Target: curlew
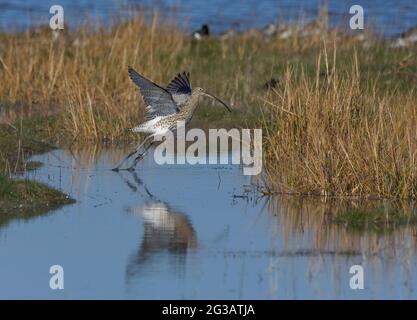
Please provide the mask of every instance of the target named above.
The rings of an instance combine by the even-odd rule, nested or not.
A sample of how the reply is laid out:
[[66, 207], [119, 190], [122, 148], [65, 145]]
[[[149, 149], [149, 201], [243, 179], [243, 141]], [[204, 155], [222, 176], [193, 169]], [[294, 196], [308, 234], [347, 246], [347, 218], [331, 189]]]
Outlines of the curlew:
[[190, 75], [186, 72], [177, 75], [169, 84], [166, 89], [147, 79], [138, 73], [130, 66], [128, 72], [131, 79], [138, 87], [145, 103], [145, 122], [130, 130], [134, 132], [147, 134], [144, 141], [134, 150], [126, 156], [116, 168], [112, 169], [114, 171], [119, 171], [122, 165], [130, 158], [134, 155], [136, 155], [134, 162], [127, 170], [133, 170], [155, 141], [154, 137], [158, 135], [163, 135], [169, 130], [174, 131], [177, 127], [177, 122], [180, 121], [186, 125], [191, 121], [194, 112], [198, 104], [200, 98], [206, 96], [218, 101], [231, 113], [231, 109], [227, 104], [217, 97], [207, 92], [203, 89], [199, 87], [192, 89], [190, 82]]

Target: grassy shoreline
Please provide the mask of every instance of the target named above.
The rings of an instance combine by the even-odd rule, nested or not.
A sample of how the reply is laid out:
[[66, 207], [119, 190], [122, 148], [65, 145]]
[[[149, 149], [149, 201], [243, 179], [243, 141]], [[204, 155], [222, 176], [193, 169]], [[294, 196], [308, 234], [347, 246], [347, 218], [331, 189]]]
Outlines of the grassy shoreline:
[[44, 184], [32, 180], [16, 179], [12, 179], [0, 175], [0, 215], [6, 214], [18, 215], [23, 217], [34, 212], [39, 214], [61, 206], [65, 204], [69, 204], [74, 202], [69, 196]]
[[[413, 199], [417, 198], [417, 57], [411, 53], [416, 48], [395, 48], [371, 34], [364, 33], [359, 37], [328, 29], [324, 20], [317, 22], [315, 31], [307, 36], [297, 33], [285, 39], [277, 36], [265, 39], [256, 33], [246, 33], [227, 40], [211, 38], [196, 43], [174, 26], [160, 23], [156, 15], [149, 25], [142, 16], [109, 28], [100, 27], [94, 30], [83, 29], [73, 32], [67, 30], [55, 40], [50, 30], [9, 34], [0, 34], [0, 71], [8, 76], [0, 78], [0, 100], [8, 107], [5, 116], [6, 121], [15, 121], [19, 116], [15, 106], [22, 105], [26, 114], [54, 115], [54, 119], [43, 126], [44, 135], [59, 143], [66, 141], [113, 142], [130, 141], [138, 137], [125, 131], [142, 120], [143, 104], [126, 73], [127, 66], [131, 65], [157, 83], [167, 83], [178, 71], [187, 70], [191, 72], [192, 84], [201, 86], [228, 101], [237, 111], [230, 115], [217, 107], [206, 105], [199, 108], [193, 122], [194, 126], [211, 125], [215, 127], [256, 127], [264, 129], [264, 156], [268, 187], [273, 191], [328, 196], [347, 196]], [[266, 88], [271, 79], [277, 80], [273, 87]]]
[[[25, 121], [25, 130], [19, 131], [16, 127], [8, 125], [0, 124], [0, 225], [13, 218], [19, 217], [23, 219], [38, 215], [44, 214], [52, 209], [75, 202], [70, 197], [60, 191], [38, 182], [32, 180], [16, 178], [14, 174], [37, 168], [43, 164], [28, 160], [32, 154], [44, 153], [52, 149], [51, 145], [41, 141], [42, 137], [33, 135], [33, 131], [28, 131], [29, 121]], [[32, 127], [36, 122], [33, 118]]]

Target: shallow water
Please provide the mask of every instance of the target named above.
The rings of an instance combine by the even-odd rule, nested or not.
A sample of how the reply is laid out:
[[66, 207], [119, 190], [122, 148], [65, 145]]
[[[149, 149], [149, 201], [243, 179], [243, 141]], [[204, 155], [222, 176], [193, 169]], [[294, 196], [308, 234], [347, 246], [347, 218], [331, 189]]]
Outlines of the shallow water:
[[[277, 197], [265, 198], [253, 191], [250, 178], [242, 175], [241, 167], [234, 165], [158, 166], [150, 155], [139, 164], [136, 173], [125, 172], [120, 174], [108, 170], [122, 157], [126, 150], [91, 148], [78, 151], [57, 150], [34, 158], [46, 164], [28, 176], [45, 182], [70, 194], [78, 202], [42, 216], [25, 220], [11, 220], [0, 225], [0, 298], [106, 298], [149, 299], [154, 298], [223, 299], [290, 299], [310, 298], [315, 299], [340, 298], [416, 298], [417, 273], [415, 227], [401, 228], [389, 233], [355, 232], [327, 223], [327, 216], [338, 207], [315, 200]], [[350, 290], [350, 266], [360, 263], [364, 268], [365, 290]], [[64, 290], [51, 290], [49, 286], [49, 267], [57, 264], [64, 268]]]
[[[95, 1], [73, 0], [48, 1], [25, 0], [8, 0], [0, 2], [0, 28], [10, 30], [14, 28], [20, 29], [50, 20], [49, 8], [56, 3], [64, 7], [65, 21], [70, 26], [81, 25], [87, 18], [91, 24], [100, 21], [108, 23], [114, 16], [129, 16], [129, 8], [135, 7], [141, 8], [149, 17], [156, 8], [160, 12], [163, 20], [168, 18], [173, 19], [182, 26], [190, 30], [198, 28], [204, 23], [209, 23], [215, 33], [224, 31], [232, 28], [241, 30], [256, 27], [261, 27], [279, 20], [290, 22], [301, 20], [308, 21], [315, 18], [319, 7], [324, 1], [320, 0], [269, 0], [247, 1], [243, 0], [227, 1], [221, 0], [205, 1], [183, 0], [160, 0], [156, 2], [148, 0], [133, 0], [117, 1], [111, 0]], [[374, 23], [377, 31], [389, 36], [395, 35], [412, 27], [417, 24], [417, 2], [413, 0], [363, 0], [359, 1], [345, 0], [329, 0], [328, 3], [330, 24], [348, 27], [349, 16], [349, 8], [355, 4], [359, 4], [364, 8], [366, 28]]]

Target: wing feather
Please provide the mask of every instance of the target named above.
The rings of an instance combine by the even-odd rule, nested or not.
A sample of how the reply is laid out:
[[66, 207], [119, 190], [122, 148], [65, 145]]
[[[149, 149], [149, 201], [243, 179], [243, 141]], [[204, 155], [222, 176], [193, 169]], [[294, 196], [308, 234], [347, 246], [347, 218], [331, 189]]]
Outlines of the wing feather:
[[144, 101], [146, 106], [145, 111], [145, 117], [147, 120], [152, 119], [159, 116], [165, 116], [173, 114], [179, 111], [179, 109], [173, 98], [172, 93], [149, 80], [145, 78], [138, 73], [131, 67], [129, 67], [128, 72], [131, 79], [139, 88]]
[[168, 85], [167, 87], [167, 91], [171, 93], [173, 100], [175, 101], [179, 108], [181, 108], [189, 97], [190, 97], [192, 90], [189, 77], [191, 75], [187, 72], [183, 72], [182, 74], [179, 73]]

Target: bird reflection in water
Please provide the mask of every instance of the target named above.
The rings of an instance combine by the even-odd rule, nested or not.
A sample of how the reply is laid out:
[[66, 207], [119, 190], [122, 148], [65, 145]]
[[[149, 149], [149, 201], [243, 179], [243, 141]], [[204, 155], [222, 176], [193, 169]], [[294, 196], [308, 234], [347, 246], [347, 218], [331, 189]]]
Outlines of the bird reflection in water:
[[173, 208], [167, 203], [158, 199], [149, 191], [147, 187], [137, 175], [135, 171], [130, 174], [134, 181], [129, 180], [125, 175], [121, 176], [127, 185], [131, 190], [140, 194], [144, 201], [141, 205], [129, 208], [129, 211], [136, 215], [141, 217], [143, 221], [144, 233], [136, 253], [129, 258], [128, 264], [126, 269], [127, 279], [135, 278], [144, 272], [151, 270], [154, 265], [161, 258], [168, 257], [170, 264], [173, 268], [180, 276], [184, 273], [187, 255], [191, 251], [197, 250], [197, 239], [195, 231], [187, 215]]

